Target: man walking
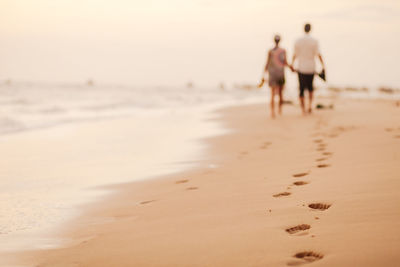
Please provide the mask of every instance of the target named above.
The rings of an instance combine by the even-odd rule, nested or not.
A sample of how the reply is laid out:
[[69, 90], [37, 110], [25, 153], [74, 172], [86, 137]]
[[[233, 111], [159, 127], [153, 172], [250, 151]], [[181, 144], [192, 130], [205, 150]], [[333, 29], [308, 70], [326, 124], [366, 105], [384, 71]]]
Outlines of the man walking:
[[[310, 113], [312, 112], [313, 88], [313, 82], [314, 76], [316, 69], [315, 58], [318, 57], [321, 63], [323, 70], [324, 68], [324, 63], [321, 55], [319, 51], [318, 41], [310, 36], [311, 25], [307, 23], [304, 27], [305, 35], [297, 40], [295, 44], [294, 55], [293, 54], [292, 66], [294, 65], [296, 58], [298, 61], [298, 67], [297, 69], [299, 81], [300, 96], [300, 102], [303, 114]], [[309, 98], [308, 107], [307, 112], [305, 107], [304, 92], [307, 89]]]

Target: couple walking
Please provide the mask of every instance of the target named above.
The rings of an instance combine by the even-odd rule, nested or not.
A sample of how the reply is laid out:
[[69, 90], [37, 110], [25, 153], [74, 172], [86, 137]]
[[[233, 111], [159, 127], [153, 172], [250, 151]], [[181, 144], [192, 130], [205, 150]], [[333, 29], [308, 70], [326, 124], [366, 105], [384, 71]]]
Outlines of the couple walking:
[[[310, 36], [311, 24], [305, 24], [304, 29], [305, 35], [297, 40], [295, 44], [293, 59], [291, 64], [288, 63], [286, 57], [286, 52], [283, 48], [279, 47], [280, 38], [279, 34], [274, 37], [275, 47], [269, 51], [265, 71], [268, 75], [268, 84], [271, 88], [271, 115], [273, 119], [275, 116], [275, 105], [274, 101], [275, 95], [279, 95], [279, 102], [278, 111], [280, 115], [283, 103], [282, 94], [285, 82], [284, 68], [287, 66], [294, 72], [298, 73], [300, 95], [299, 95], [302, 111], [304, 115], [312, 112], [313, 88], [313, 82], [315, 71], [315, 58], [319, 59], [323, 68], [324, 69], [324, 63], [321, 54], [320, 54], [317, 40]], [[308, 104], [306, 109], [304, 94], [305, 90], [308, 90]], [[295, 70], [293, 66], [297, 60], [297, 69]], [[264, 82], [264, 76], [261, 82], [261, 86]], [[324, 70], [323, 71], [321, 75], [324, 75]]]

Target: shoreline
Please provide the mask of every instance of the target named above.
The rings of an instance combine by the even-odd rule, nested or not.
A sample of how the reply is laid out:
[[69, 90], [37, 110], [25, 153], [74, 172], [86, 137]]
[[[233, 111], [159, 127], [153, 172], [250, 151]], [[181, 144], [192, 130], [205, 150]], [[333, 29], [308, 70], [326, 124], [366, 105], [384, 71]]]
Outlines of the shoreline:
[[335, 110], [316, 110], [312, 116], [300, 117], [298, 107], [284, 106], [284, 116], [273, 121], [269, 120], [265, 103], [220, 109], [218, 119], [230, 132], [222, 136], [207, 138], [208, 159], [195, 169], [154, 179], [112, 187], [116, 193], [86, 208], [82, 217], [69, 225], [63, 235], [76, 240], [74, 245], [64, 248], [18, 254], [18, 261], [30, 266], [35, 263], [41, 266], [275, 266], [299, 265], [311, 262], [316, 266], [395, 266], [399, 258], [396, 248], [400, 246], [400, 230], [397, 226], [400, 197], [397, 193], [400, 188], [399, 174], [400, 125], [397, 121], [400, 111], [393, 101], [338, 99], [335, 104]]
[[[167, 110], [161, 113], [140, 114], [106, 120], [100, 120], [59, 125], [55, 127], [26, 131], [11, 135], [0, 136], [0, 148], [6, 156], [0, 163], [2, 194], [0, 194], [2, 216], [0, 218], [0, 240], [2, 244], [0, 248], [0, 255], [22, 250], [58, 247], [65, 242], [58, 239], [56, 233], [72, 220], [80, 216], [83, 208], [108, 196], [110, 190], [107, 185], [121, 184], [138, 180], [152, 179], [152, 177], [173, 173], [192, 168], [194, 164], [193, 160], [203, 158], [204, 145], [197, 141], [200, 137], [221, 134], [221, 130], [215, 123], [208, 121], [207, 108], [200, 108], [184, 113]], [[4, 261], [0, 256], [0, 266], [9, 266]], [[155, 153], [161, 147], [165, 152]], [[159, 132], [163, 133], [163, 139], [159, 138]], [[188, 162], [183, 162], [181, 158], [186, 158]]]

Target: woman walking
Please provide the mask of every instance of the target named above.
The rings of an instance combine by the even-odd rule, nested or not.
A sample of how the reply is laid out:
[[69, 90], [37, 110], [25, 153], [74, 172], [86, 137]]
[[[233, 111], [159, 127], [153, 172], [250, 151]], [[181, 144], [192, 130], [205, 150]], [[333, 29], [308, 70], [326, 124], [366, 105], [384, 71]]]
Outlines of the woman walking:
[[[271, 117], [275, 119], [275, 102], [274, 104], [275, 95], [279, 96], [278, 114], [282, 114], [282, 106], [283, 102], [282, 93], [284, 87], [285, 81], [285, 75], [284, 70], [285, 66], [292, 68], [287, 62], [286, 57], [286, 50], [278, 46], [281, 39], [279, 35], [275, 35], [274, 39], [275, 47], [268, 51], [268, 57], [264, 72], [264, 77], [267, 73], [268, 77], [268, 84], [271, 89], [271, 101], [270, 105], [271, 109]], [[261, 85], [264, 83], [265, 79], [263, 76], [261, 83]]]

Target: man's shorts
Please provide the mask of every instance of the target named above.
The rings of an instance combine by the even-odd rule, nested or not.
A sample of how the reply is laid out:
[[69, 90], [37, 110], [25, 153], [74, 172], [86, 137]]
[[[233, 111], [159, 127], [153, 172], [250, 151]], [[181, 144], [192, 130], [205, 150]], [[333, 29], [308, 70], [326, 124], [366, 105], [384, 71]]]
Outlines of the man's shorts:
[[300, 97], [304, 97], [304, 90], [308, 90], [309, 92], [313, 92], [313, 84], [314, 74], [306, 74], [298, 73], [299, 82], [300, 96]]

